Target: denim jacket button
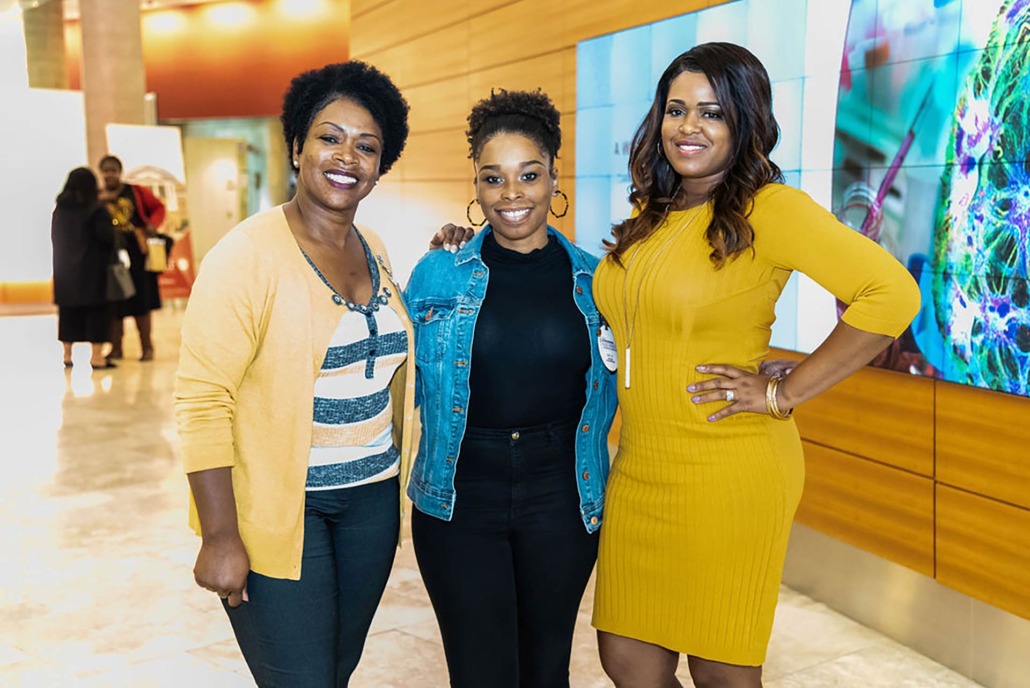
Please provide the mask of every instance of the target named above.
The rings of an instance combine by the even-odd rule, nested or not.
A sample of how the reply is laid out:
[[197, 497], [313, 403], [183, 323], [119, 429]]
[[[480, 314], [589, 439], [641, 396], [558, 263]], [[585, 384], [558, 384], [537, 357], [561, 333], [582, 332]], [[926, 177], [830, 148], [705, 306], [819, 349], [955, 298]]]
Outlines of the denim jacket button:
[[590, 425], [588, 424], [584, 424], [581, 429], [582, 432], [588, 432], [590, 428]]
[[592, 525], [596, 525], [600, 522], [599, 521], [598, 517], [594, 516], [590, 518], [590, 524]]
[[595, 380], [593, 383], [593, 389], [596, 390], [599, 388], [599, 382]]
[[511, 434], [511, 439], [514, 440], [518, 440], [520, 437], [520, 433], [517, 431], [513, 431]]
[[583, 291], [582, 287], [578, 286], [576, 286], [575, 290], [577, 294], [582, 294], [583, 292]]
[[444, 503], [443, 503], [440, 505], [442, 509], [447, 510], [450, 508], [448, 504]]
[[588, 471], [584, 471], [582, 475], [582, 477], [584, 481], [588, 481], [590, 479], [590, 475]]

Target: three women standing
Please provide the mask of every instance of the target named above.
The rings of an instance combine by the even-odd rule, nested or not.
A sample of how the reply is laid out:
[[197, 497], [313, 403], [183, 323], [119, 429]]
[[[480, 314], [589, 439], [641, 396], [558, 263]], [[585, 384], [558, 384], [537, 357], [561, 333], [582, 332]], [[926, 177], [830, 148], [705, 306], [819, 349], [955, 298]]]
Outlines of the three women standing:
[[598, 260], [576, 247], [547, 224], [548, 212], [564, 215], [568, 201], [558, 189], [555, 162], [561, 143], [559, 114], [545, 94], [499, 91], [472, 107], [467, 134], [475, 172], [475, 200], [489, 224], [458, 252], [432, 251], [414, 269], [405, 295], [415, 326], [422, 436], [407, 492], [413, 502], [412, 533], [418, 563], [441, 628], [452, 686], [549, 688], [569, 685], [568, 671], [573, 632], [581, 598], [594, 565], [609, 461], [607, 437], [615, 410], [614, 376], [602, 361], [605, 327], [591, 296], [593, 271]]

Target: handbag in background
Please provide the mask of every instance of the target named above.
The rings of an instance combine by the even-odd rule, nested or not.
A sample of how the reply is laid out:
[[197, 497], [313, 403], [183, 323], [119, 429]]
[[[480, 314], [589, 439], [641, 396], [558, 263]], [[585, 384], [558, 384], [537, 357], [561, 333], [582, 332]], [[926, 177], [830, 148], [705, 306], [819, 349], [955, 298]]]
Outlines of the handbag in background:
[[129, 269], [120, 261], [118, 261], [108, 264], [107, 279], [107, 301], [112, 302], [123, 301], [132, 298], [136, 292]]
[[146, 240], [147, 248], [145, 262], [145, 270], [149, 272], [164, 272], [168, 267], [168, 262], [167, 245], [163, 235], [159, 235], [155, 237], [151, 237]]

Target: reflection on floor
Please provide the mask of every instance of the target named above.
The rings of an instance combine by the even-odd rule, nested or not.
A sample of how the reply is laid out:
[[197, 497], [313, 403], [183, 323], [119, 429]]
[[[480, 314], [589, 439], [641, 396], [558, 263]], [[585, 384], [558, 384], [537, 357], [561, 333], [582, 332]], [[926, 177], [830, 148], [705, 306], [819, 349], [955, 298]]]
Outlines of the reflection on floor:
[[[179, 466], [170, 402], [181, 314], [168, 309], [156, 315], [157, 361], [140, 364], [131, 325], [127, 325], [126, 359], [117, 370], [90, 371], [86, 346], [74, 352], [74, 367], [63, 370], [54, 316], [0, 317], [0, 402], [5, 410], [0, 416], [0, 540], [4, 563], [0, 570], [0, 685], [7, 687], [239, 687], [253, 685], [216, 598], [193, 585], [191, 570], [198, 542], [185, 527], [186, 483]], [[784, 588], [765, 674], [767, 688], [850, 686], [968, 687], [976, 684], [790, 590]], [[353, 686], [378, 688], [447, 685], [438, 632], [408, 543], [401, 551]], [[609, 686], [597, 660], [595, 639], [589, 625], [589, 590], [580, 615], [571, 674], [575, 688]], [[681, 674], [690, 686], [684, 661]]]

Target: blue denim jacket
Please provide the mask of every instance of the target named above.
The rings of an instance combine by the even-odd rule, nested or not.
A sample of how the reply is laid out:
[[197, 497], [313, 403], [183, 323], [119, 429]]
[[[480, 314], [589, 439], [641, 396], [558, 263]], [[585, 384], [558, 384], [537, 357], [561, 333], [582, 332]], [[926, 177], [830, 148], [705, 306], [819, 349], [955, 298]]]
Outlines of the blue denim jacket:
[[[476, 321], [487, 290], [489, 271], [480, 254], [484, 236], [491, 230], [488, 225], [456, 254], [441, 250], [430, 252], [414, 267], [404, 298], [414, 325], [416, 368], [416, 403], [420, 408], [422, 434], [410, 478], [408, 495], [421, 512], [450, 521], [455, 503], [454, 476], [466, 427], [471, 354]], [[573, 297], [590, 331], [591, 364], [586, 377], [586, 403], [582, 411], [576, 441], [576, 471], [582, 520], [588, 532], [596, 532], [601, 522], [609, 463], [607, 439], [616, 409], [615, 375], [607, 370], [598, 351], [597, 334], [603, 321], [592, 298], [592, 277], [599, 260], [575, 246], [550, 226], [548, 230], [569, 254], [573, 275]]]

